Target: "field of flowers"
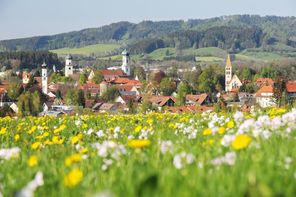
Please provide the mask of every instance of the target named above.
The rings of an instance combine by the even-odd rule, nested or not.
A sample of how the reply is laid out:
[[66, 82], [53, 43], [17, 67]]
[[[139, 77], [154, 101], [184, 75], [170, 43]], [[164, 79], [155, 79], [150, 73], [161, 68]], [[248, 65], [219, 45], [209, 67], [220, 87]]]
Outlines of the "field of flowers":
[[102, 115], [50, 117], [4, 118], [0, 119], [0, 196], [69, 196], [296, 196], [296, 109], [287, 111], [283, 109], [272, 109], [267, 112], [258, 112], [251, 114], [244, 114], [240, 112], [228, 114], [219, 113], [196, 114], [168, 114], [152, 113], [144, 115]]

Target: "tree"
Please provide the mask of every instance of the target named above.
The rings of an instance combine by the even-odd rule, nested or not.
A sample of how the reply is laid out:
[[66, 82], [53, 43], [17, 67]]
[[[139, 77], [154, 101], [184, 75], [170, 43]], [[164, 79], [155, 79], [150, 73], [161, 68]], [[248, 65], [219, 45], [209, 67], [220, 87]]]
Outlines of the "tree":
[[203, 92], [211, 93], [215, 90], [215, 86], [216, 82], [213, 75], [214, 75], [214, 71], [210, 68], [206, 68], [201, 74], [198, 79], [198, 89]]
[[104, 77], [101, 71], [99, 70], [98, 70], [94, 72], [95, 75], [92, 80], [94, 83], [99, 84], [104, 80]]
[[283, 79], [277, 78], [275, 81], [273, 89], [273, 94], [278, 106], [282, 106], [283, 98], [283, 93], [285, 90], [285, 83]]
[[11, 99], [17, 100], [16, 99], [19, 97], [23, 90], [21, 83], [21, 81], [17, 78], [13, 78], [9, 81], [8, 92], [7, 91], [8, 95]]
[[177, 90], [177, 100], [176, 104], [179, 106], [181, 106], [185, 105], [186, 97], [187, 94], [190, 93], [191, 89], [189, 85], [185, 82], [181, 82], [178, 87]]
[[19, 96], [18, 100], [17, 105], [19, 109], [19, 115], [22, 116], [34, 115], [35, 117], [41, 110], [41, 100], [40, 93], [36, 91], [34, 92], [35, 93], [25, 92]]
[[145, 71], [143, 67], [135, 67], [133, 73], [134, 79], [137, 75], [140, 81], [145, 80], [146, 76], [146, 75]]
[[79, 79], [79, 84], [82, 85], [86, 83], [87, 79], [87, 77], [85, 73], [81, 73]]
[[78, 91], [77, 102], [79, 106], [81, 106], [85, 107], [85, 101], [84, 92], [81, 90]]
[[108, 102], [112, 102], [120, 95], [119, 91], [116, 87], [112, 87], [108, 89], [107, 90], [107, 91], [103, 93], [103, 94], [101, 98], [103, 101]]
[[73, 90], [68, 90], [66, 94], [65, 99], [67, 105], [78, 105], [78, 96], [77, 91]]
[[175, 85], [170, 78], [166, 77], [162, 79], [160, 85], [160, 89], [162, 92], [164, 96], [170, 96], [176, 89]]

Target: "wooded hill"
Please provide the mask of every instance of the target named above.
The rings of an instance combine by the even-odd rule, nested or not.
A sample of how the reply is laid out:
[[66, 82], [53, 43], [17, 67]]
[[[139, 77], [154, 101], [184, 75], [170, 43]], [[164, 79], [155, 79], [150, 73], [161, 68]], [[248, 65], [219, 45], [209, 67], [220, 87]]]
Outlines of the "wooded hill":
[[218, 47], [233, 52], [237, 52], [247, 48], [257, 48], [278, 43], [287, 46], [296, 48], [296, 17], [287, 17], [267, 16], [263, 17], [255, 15], [235, 15], [233, 16], [226, 16], [207, 19], [197, 19], [185, 21], [181, 20], [177, 21], [162, 21], [158, 22], [146, 21], [136, 24], [125, 22], [114, 23], [110, 25], [105, 26], [49, 36], [42, 36], [20, 39], [0, 41], [0, 51], [49, 50], [63, 48], [67, 47], [71, 48], [84, 46], [101, 43], [117, 43], [129, 48], [133, 54], [148, 53], [160, 48], [173, 47], [177, 49], [211, 47]]

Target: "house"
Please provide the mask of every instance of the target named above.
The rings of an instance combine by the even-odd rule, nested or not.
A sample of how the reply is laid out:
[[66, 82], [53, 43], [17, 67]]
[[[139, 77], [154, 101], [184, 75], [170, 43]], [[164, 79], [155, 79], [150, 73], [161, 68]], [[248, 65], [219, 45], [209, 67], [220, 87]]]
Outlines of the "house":
[[44, 111], [40, 113], [39, 112], [39, 116], [51, 116], [58, 117], [64, 115], [65, 113], [61, 111]]
[[85, 93], [89, 93], [92, 97], [96, 97], [95, 96], [100, 94], [100, 84], [96, 84], [88, 81], [87, 83], [80, 87], [80, 89], [82, 89]]
[[257, 79], [256, 80], [256, 85], [259, 87], [261, 87], [265, 85], [266, 86], [267, 85], [271, 85], [271, 87], [274, 83], [274, 81], [270, 78], [259, 78]]
[[204, 93], [202, 94], [194, 95], [190, 94], [186, 95], [186, 105], [190, 106], [197, 105], [203, 105], [209, 103], [209, 101], [208, 94]]
[[29, 72], [25, 71], [23, 71], [22, 76], [22, 83], [24, 84], [28, 84], [29, 83], [31, 74]]
[[169, 107], [167, 110], [167, 112], [176, 113], [196, 113], [211, 112], [213, 111], [213, 107], [203, 106], [180, 106], [176, 107]]
[[118, 89], [120, 94], [124, 96], [133, 95], [140, 95], [139, 89], [136, 86], [132, 85], [116, 85], [115, 87]]
[[255, 96], [256, 100], [256, 101], [260, 106], [264, 108], [267, 107], [271, 107], [276, 106], [276, 102], [274, 97], [273, 96], [273, 86], [269, 85], [264, 85], [257, 91]]
[[94, 105], [92, 109], [94, 111], [102, 113], [117, 113], [118, 109], [116, 104], [112, 103], [98, 103]]
[[102, 74], [104, 78], [104, 80], [108, 81], [115, 80], [117, 78], [123, 77], [127, 75], [121, 70], [113, 70], [103, 69], [105, 70], [101, 70]]
[[292, 101], [296, 100], [296, 81], [288, 81], [286, 84], [286, 89], [288, 96], [289, 100]]
[[152, 104], [153, 105], [157, 107], [172, 106], [174, 106], [175, 102], [175, 98], [174, 98], [170, 96], [151, 96], [149, 99], [149, 100]]

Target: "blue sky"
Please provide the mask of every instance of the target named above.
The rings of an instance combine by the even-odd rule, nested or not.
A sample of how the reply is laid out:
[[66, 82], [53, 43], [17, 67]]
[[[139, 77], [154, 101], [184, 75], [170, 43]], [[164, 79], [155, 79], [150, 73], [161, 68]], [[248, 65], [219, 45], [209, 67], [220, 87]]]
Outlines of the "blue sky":
[[163, 20], [184, 19], [182, 20], [201, 18], [208, 18], [217, 16], [239, 14], [257, 14], [261, 15], [296, 16], [296, 0], [148, 0], [126, 0], [122, 1], [116, 0], [25, 0], [0, 0], [0, 40], [27, 37], [39, 35], [49, 35], [92, 27], [97, 27], [115, 22], [122, 21], [139, 22], [143, 20], [151, 20], [156, 21]]

